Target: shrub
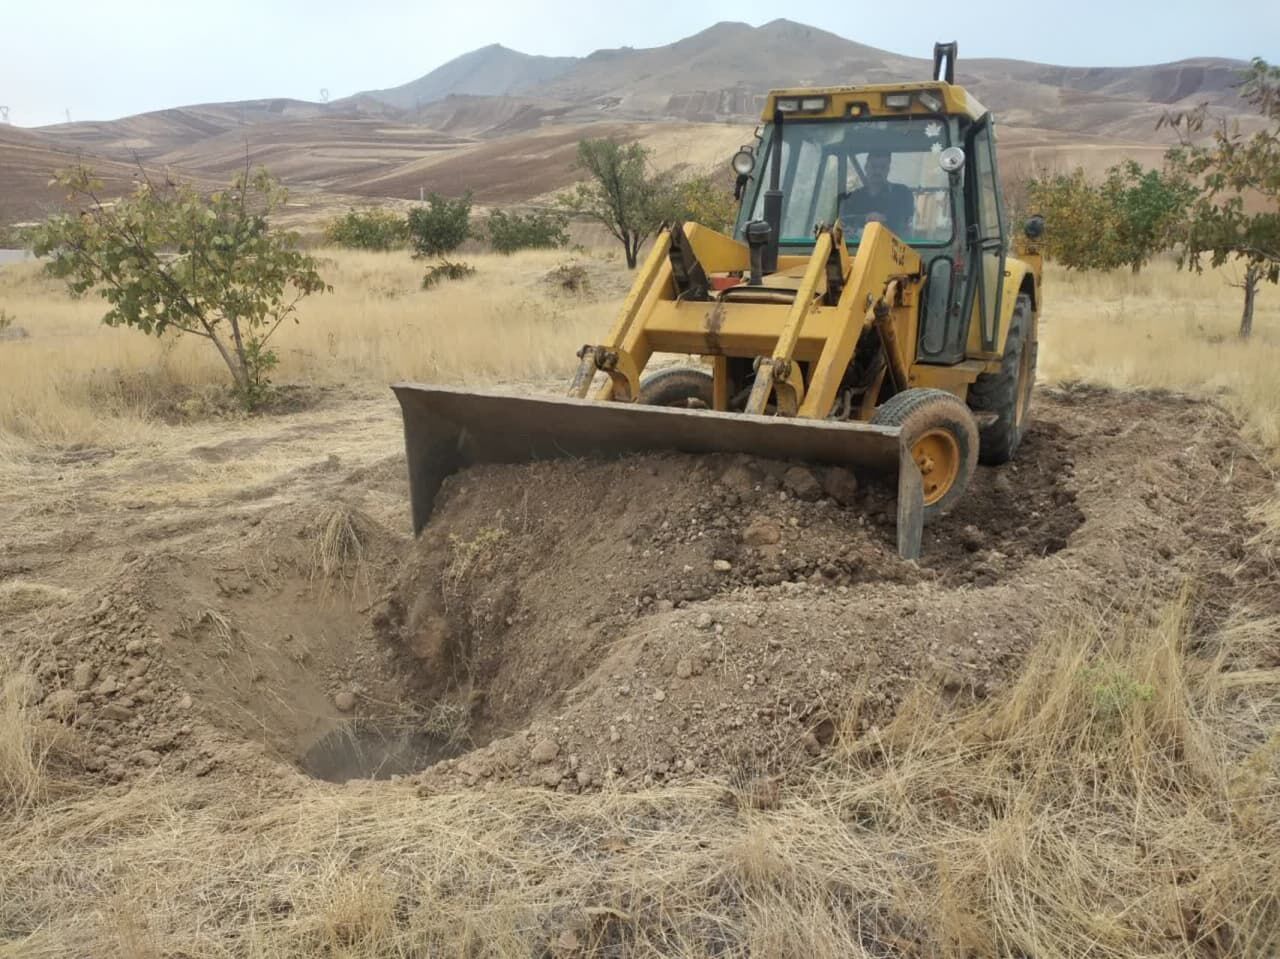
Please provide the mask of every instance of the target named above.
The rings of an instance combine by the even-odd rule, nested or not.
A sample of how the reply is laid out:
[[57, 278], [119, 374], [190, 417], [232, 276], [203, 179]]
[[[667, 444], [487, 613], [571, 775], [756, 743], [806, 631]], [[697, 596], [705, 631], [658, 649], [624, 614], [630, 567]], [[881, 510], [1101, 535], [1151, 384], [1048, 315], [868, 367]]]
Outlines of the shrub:
[[562, 212], [539, 211], [523, 214], [495, 210], [489, 216], [485, 226], [485, 230], [492, 248], [498, 253], [509, 254], [522, 249], [554, 248], [566, 246], [569, 239], [567, 231], [568, 215]]
[[367, 210], [350, 210], [343, 216], [335, 218], [328, 223], [325, 229], [325, 239], [330, 243], [347, 248], [382, 251], [398, 249], [407, 245], [409, 237], [409, 226], [406, 217], [387, 209], [376, 208]]

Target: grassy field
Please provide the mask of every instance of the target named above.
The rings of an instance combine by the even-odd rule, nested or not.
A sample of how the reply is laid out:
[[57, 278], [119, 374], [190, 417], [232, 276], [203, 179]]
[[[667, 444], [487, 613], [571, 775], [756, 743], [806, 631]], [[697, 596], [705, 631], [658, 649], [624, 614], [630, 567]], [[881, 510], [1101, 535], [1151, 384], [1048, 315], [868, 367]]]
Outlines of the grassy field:
[[[760, 804], [737, 783], [577, 796], [513, 789], [419, 797], [411, 789], [316, 788], [283, 801], [268, 790], [229, 797], [207, 780], [157, 779], [144, 787], [95, 795], [62, 774], [74, 743], [37, 722], [13, 673], [0, 690], [0, 872], [22, 877], [7, 915], [75, 916], [8, 943], [0, 928], [0, 957], [336, 957], [527, 956], [530, 940], [547, 944], [543, 956], [718, 956], [717, 943], [746, 943], [751, 956], [840, 957], [868, 955], [1265, 957], [1280, 954], [1280, 701], [1276, 670], [1255, 667], [1280, 634], [1280, 623], [1242, 607], [1205, 644], [1190, 650], [1193, 582], [1186, 596], [1131, 622], [1101, 621], [1083, 614], [1052, 632], [1009, 690], [965, 712], [923, 692], [878, 733], [850, 740], [778, 803]], [[418, 289], [420, 267], [406, 256], [323, 251], [334, 293], [305, 303], [301, 324], [281, 331], [279, 380], [370, 392], [399, 377], [475, 383], [505, 381], [540, 385], [572, 368], [575, 350], [606, 323], [627, 281], [617, 261], [586, 257], [594, 292], [571, 296], [544, 278], [570, 255], [474, 256], [477, 276], [427, 293]], [[0, 342], [0, 455], [12, 483], [46, 451], [79, 444], [137, 450], [195, 441], [211, 420], [237, 419], [216, 401], [226, 374], [202, 343], [162, 342], [98, 325], [98, 303], [70, 300], [31, 266], [0, 270], [0, 305], [29, 336]], [[1259, 449], [1280, 449], [1280, 291], [1263, 289], [1251, 342], [1237, 340], [1238, 294], [1223, 271], [1194, 277], [1161, 263], [1140, 275], [1075, 275], [1052, 269], [1046, 279], [1041, 379], [1193, 391], [1234, 409]], [[1273, 547], [1280, 547], [1280, 500], [1258, 506]], [[864, 931], [873, 928], [890, 953], [870, 953]]]
[[[628, 278], [617, 257], [579, 256], [558, 252], [531, 252], [512, 257], [487, 254], [470, 257], [478, 274], [430, 291], [419, 290], [421, 267], [406, 254], [323, 250], [323, 272], [335, 291], [303, 302], [300, 324], [283, 326], [275, 344], [281, 360], [276, 380], [376, 388], [401, 377], [449, 382], [538, 381], [570, 370], [578, 347], [607, 325], [625, 290]], [[1080, 274], [1049, 268], [1039, 377], [1045, 382], [1084, 380], [1118, 386], [1191, 390], [1214, 396], [1239, 412], [1261, 442], [1272, 448], [1280, 442], [1280, 391], [1274, 390], [1274, 371], [1280, 367], [1280, 292], [1266, 287], [1260, 294], [1253, 338], [1245, 343], [1235, 336], [1240, 298], [1230, 268], [1195, 276], [1160, 262], [1141, 274]], [[0, 305], [29, 336], [0, 346], [0, 428], [7, 442], [102, 442], [144, 427], [188, 392], [220, 387], [226, 376], [218, 358], [203, 342], [153, 338], [100, 325], [101, 306], [95, 299], [72, 300], [33, 263], [0, 270]], [[546, 278], [560, 264], [582, 261], [595, 282], [586, 295], [570, 294]]]

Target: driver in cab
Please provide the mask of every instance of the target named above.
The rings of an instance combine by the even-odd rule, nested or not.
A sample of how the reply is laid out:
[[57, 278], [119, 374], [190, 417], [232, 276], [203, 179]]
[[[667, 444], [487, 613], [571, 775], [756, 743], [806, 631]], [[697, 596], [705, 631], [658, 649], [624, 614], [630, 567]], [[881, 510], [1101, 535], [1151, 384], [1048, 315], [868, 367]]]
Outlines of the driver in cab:
[[869, 153], [865, 166], [865, 183], [848, 195], [841, 206], [840, 217], [849, 231], [861, 231], [869, 222], [883, 223], [901, 238], [909, 232], [914, 210], [914, 195], [909, 187], [888, 181], [892, 154], [886, 150]]

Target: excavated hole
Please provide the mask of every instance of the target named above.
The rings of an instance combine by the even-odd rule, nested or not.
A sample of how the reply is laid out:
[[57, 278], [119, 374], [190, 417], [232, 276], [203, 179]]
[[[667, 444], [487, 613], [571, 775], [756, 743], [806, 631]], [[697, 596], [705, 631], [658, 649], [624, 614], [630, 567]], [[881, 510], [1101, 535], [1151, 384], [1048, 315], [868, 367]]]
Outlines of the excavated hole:
[[312, 744], [301, 756], [300, 765], [303, 771], [313, 778], [335, 783], [343, 783], [353, 780], [383, 780], [419, 772], [446, 758], [452, 758], [466, 751], [466, 746], [443, 736], [398, 724], [388, 724], [370, 720], [353, 720], [330, 732]]

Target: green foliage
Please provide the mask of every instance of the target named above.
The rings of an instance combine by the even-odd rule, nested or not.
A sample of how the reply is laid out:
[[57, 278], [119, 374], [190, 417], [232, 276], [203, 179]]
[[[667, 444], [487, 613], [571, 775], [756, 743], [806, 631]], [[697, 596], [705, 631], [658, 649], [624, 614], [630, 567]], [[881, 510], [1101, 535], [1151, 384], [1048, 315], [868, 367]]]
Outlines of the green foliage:
[[667, 188], [667, 205], [665, 219], [669, 221], [694, 222], [725, 233], [731, 230], [737, 215], [737, 205], [730, 190], [710, 176], [698, 176], [686, 180], [673, 182]]
[[1138, 682], [1122, 670], [1101, 666], [1094, 666], [1084, 671], [1082, 679], [1089, 692], [1094, 715], [1105, 721], [1115, 721], [1130, 711], [1138, 704], [1153, 701], [1155, 694], [1153, 685]]
[[1190, 212], [1190, 224], [1182, 262], [1199, 272], [1206, 258], [1215, 268], [1237, 258], [1244, 264], [1244, 274], [1238, 285], [1245, 291], [1240, 336], [1251, 335], [1254, 299], [1260, 282], [1280, 283], [1280, 69], [1255, 58], [1241, 86], [1242, 95], [1271, 125], [1246, 138], [1236, 126], [1219, 120], [1207, 145], [1194, 143], [1208, 119], [1203, 109], [1165, 117], [1163, 121], [1180, 133], [1183, 145], [1169, 152], [1170, 164], [1202, 186]]
[[578, 146], [578, 167], [589, 174], [589, 179], [558, 198], [565, 211], [587, 217], [603, 224], [623, 245], [628, 267], [635, 268], [641, 246], [664, 223], [679, 221], [695, 222], [723, 231], [730, 227], [736, 217], [736, 206], [729, 191], [720, 187], [712, 178], [703, 176], [682, 180], [650, 171], [651, 152], [636, 142], [624, 144], [610, 138], [581, 140]]
[[0, 334], [12, 327], [16, 319], [14, 315], [9, 313], [0, 307]]
[[446, 257], [454, 251], [471, 235], [470, 218], [472, 196], [469, 191], [463, 198], [450, 199], [435, 193], [429, 194], [425, 205], [414, 207], [408, 215], [408, 229], [415, 257], [434, 257], [440, 260], [439, 264], [427, 266], [421, 286], [427, 290], [443, 280], [456, 279], [475, 273], [474, 268], [466, 264], [450, 262]]
[[345, 248], [384, 251], [402, 248], [408, 243], [409, 231], [407, 218], [390, 210], [377, 208], [361, 211], [351, 209], [343, 216], [335, 218], [328, 223], [325, 229], [325, 241]]
[[286, 192], [264, 169], [237, 175], [227, 190], [201, 196], [191, 185], [167, 179], [159, 184], [145, 177], [131, 196], [107, 203], [97, 196], [101, 186], [88, 168], [81, 166], [58, 172], [56, 182], [66, 188], [79, 213], [53, 216], [33, 231], [32, 244], [35, 254], [49, 257], [46, 272], [65, 281], [73, 296], [96, 292], [109, 304], [102, 321], [111, 326], [129, 326], [153, 335], [186, 334], [210, 340], [225, 362], [242, 403], [252, 410], [268, 394], [270, 372], [278, 360], [266, 344], [284, 320], [295, 319], [298, 300], [330, 289], [317, 272], [315, 259], [298, 250], [296, 235], [271, 228], [269, 216], [286, 201]]
[[559, 197], [559, 201], [566, 212], [584, 216], [601, 223], [623, 246], [628, 267], [635, 268], [640, 247], [658, 228], [664, 220], [663, 183], [648, 171], [650, 151], [635, 142], [624, 144], [611, 138], [586, 139], [578, 143], [577, 164], [590, 178]]
[[29, 247], [33, 230], [32, 226], [28, 224], [12, 224], [0, 226], [0, 248], [20, 249]]
[[1071, 173], [1031, 179], [1027, 186], [1029, 208], [1045, 216], [1048, 227], [1045, 239], [1046, 254], [1070, 269], [1093, 269], [1110, 270], [1128, 266], [1135, 273], [1156, 254], [1168, 249], [1181, 239], [1186, 212], [1195, 195], [1195, 189], [1179, 169], [1147, 170], [1131, 159], [1108, 169], [1102, 183], [1092, 183], [1080, 167]]
[[500, 253], [509, 254], [522, 249], [553, 248], [566, 246], [569, 241], [567, 230], [568, 213], [556, 211], [534, 211], [526, 214], [512, 213], [495, 209], [489, 216], [485, 225], [485, 231], [493, 249]]
[[410, 240], [416, 256], [444, 259], [458, 248], [470, 235], [470, 215], [473, 196], [468, 192], [463, 198], [450, 199], [435, 193], [429, 194], [425, 205], [418, 206], [409, 211], [407, 223]]

